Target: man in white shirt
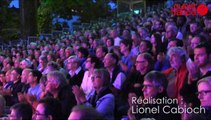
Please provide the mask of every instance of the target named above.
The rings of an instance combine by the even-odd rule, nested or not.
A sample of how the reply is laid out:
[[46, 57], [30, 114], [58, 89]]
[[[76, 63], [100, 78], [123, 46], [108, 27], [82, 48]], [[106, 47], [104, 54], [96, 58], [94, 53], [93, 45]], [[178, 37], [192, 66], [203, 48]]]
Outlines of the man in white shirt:
[[119, 90], [120, 90], [122, 85], [126, 78], [125, 74], [121, 71], [119, 66], [117, 65], [118, 63], [118, 56], [116, 54], [112, 53], [109, 53], [105, 56], [104, 61], [104, 67], [106, 68], [110, 75], [110, 79], [112, 86], [111, 88], [113, 93], [116, 94], [117, 94]]

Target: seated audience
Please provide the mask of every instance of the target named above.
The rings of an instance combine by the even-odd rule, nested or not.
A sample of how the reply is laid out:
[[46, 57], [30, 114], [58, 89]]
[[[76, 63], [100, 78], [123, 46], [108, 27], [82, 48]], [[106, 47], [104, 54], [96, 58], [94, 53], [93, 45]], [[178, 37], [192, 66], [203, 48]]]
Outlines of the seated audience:
[[[138, 104], [137, 100], [136, 102], [132, 101], [132, 105], [130, 105], [130, 109], [128, 111], [128, 116], [130, 120], [143, 119], [149, 119], [164, 120], [168, 120], [173, 118], [176, 120], [180, 118], [181, 117], [177, 114], [173, 113], [166, 114], [163, 110], [163, 106], [164, 108], [166, 104], [167, 105], [172, 107], [175, 105], [176, 107], [176, 104], [162, 103], [151, 103], [149, 102], [145, 104], [144, 103]], [[142, 91], [143, 93], [143, 97], [135, 98], [144, 100], [148, 99], [149, 100], [156, 99], [168, 99], [166, 90], [167, 90], [168, 81], [167, 81], [166, 77], [163, 73], [156, 71], [152, 71], [148, 73], [147, 73], [144, 79]], [[151, 108], [155, 107], [161, 110], [160, 111], [154, 114], [149, 113], [151, 112], [144, 111], [144, 113], [143, 114], [137, 113], [132, 113], [132, 109], [136, 109], [136, 107], [141, 108]]]
[[94, 71], [93, 78], [93, 86], [95, 90], [95, 92], [93, 96], [91, 96], [89, 100], [87, 100], [83, 91], [77, 86], [73, 86], [72, 88], [78, 104], [84, 104], [92, 106], [107, 120], [114, 120], [114, 96], [109, 88], [110, 83], [109, 72], [104, 69], [97, 69]]

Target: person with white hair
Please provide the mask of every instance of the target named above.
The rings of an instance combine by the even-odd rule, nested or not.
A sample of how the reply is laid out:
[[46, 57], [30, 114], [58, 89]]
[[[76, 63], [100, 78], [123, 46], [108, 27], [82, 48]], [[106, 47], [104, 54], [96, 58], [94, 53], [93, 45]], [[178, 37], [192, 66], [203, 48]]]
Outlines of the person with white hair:
[[114, 114], [115, 98], [112, 92], [109, 88], [110, 84], [110, 76], [108, 71], [104, 69], [95, 69], [92, 77], [93, 85], [93, 86], [95, 90], [94, 94], [88, 99], [86, 99], [85, 94], [82, 89], [81, 90], [78, 86], [74, 86], [72, 87], [72, 91], [74, 94], [78, 105], [79, 104], [85, 104], [85, 105], [94, 107], [98, 113], [99, 112], [105, 119], [106, 120], [114, 120]]
[[181, 98], [180, 91], [184, 85], [187, 81], [188, 75], [188, 71], [186, 66], [186, 62], [188, 58], [186, 51], [181, 47], [173, 47], [168, 50], [167, 55], [169, 56], [169, 60], [170, 62], [171, 68], [168, 69], [164, 71], [164, 75], [165, 73], [167, 76], [168, 82], [167, 93], [169, 97], [173, 98], [177, 98], [179, 101]]
[[69, 73], [67, 77], [68, 81], [69, 84], [72, 85], [76, 85], [81, 86], [82, 80], [84, 75], [84, 71], [80, 65], [80, 60], [77, 56], [73, 55], [68, 58], [68, 62], [67, 66], [68, 72]]
[[167, 22], [165, 26], [165, 34], [166, 35], [162, 36], [162, 40], [164, 48], [167, 48], [169, 41], [174, 40], [175, 40], [175, 39], [179, 41], [183, 39], [183, 36], [181, 32], [179, 32], [177, 26], [176, 27], [175, 23], [169, 22]]
[[166, 29], [166, 34], [165, 35], [166, 39], [169, 39], [167, 40], [172, 39], [178, 38], [176, 39], [182, 40], [183, 39], [183, 35], [180, 31], [179, 33], [177, 26], [173, 24], [171, 24], [167, 26]]
[[62, 106], [62, 117], [63, 119], [67, 119], [72, 108], [72, 107], [76, 105], [76, 101], [74, 96], [72, 92], [71, 91], [71, 87], [72, 86], [68, 85], [66, 78], [62, 72], [58, 71], [52, 71], [47, 74], [46, 88], [45, 88], [47, 93], [44, 98], [48, 97], [52, 97], [60, 101], [60, 102]]
[[38, 69], [41, 73], [42, 71], [42, 74], [47, 74], [47, 64], [48, 60], [47, 62], [47, 57], [42, 55], [39, 57], [39, 64]]
[[32, 67], [32, 62], [28, 59], [23, 59], [20, 64], [20, 67], [21, 69], [30, 68]]
[[30, 48], [35, 49], [37, 45], [37, 43], [33, 42], [30, 43]]
[[138, 27], [137, 29], [139, 34], [141, 38], [141, 40], [150, 40], [149, 34], [149, 30], [147, 28], [143, 27]]

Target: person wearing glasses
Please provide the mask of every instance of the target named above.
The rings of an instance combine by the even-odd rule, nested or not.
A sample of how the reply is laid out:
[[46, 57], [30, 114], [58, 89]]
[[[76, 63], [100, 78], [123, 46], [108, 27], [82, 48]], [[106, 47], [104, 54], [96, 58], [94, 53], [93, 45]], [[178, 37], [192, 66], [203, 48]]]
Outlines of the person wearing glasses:
[[[169, 100], [171, 99], [167, 97], [167, 88], [168, 82], [166, 76], [162, 73], [158, 71], [151, 71], [144, 76], [144, 80], [142, 86], [143, 86], [142, 91], [143, 93], [143, 97], [141, 97], [137, 96], [136, 99], [132, 98], [132, 103], [128, 103], [130, 104], [130, 108], [128, 111], [128, 116], [130, 120], [150, 119], [163, 120], [168, 120], [173, 119], [178, 120], [182, 117], [178, 114], [177, 114], [169, 112], [169, 114], [164, 113], [168, 110], [164, 107], [168, 106], [170, 108], [176, 107], [176, 103], [172, 102], [173, 103], [161, 102], [156, 102], [156, 100], [162, 100], [160, 99]], [[140, 111], [136, 111], [137, 109], [141, 109]], [[159, 108], [157, 110], [153, 109], [155, 108]], [[143, 101], [147, 101], [148, 99], [148, 103]], [[155, 102], [150, 102], [150, 101], [154, 101]], [[150, 112], [155, 111], [152, 113]]]
[[81, 86], [80, 86], [83, 90], [86, 95], [86, 98], [89, 98], [93, 91], [94, 90], [92, 82], [92, 76], [94, 72], [94, 69], [100, 68], [100, 65], [101, 61], [95, 56], [88, 56], [88, 58], [86, 60], [85, 66], [86, 70], [84, 74]]
[[125, 81], [122, 86], [122, 89], [121, 89], [123, 93], [123, 96], [121, 97], [125, 98], [126, 101], [127, 97], [128, 96], [124, 96], [127, 95], [127, 91], [128, 93], [131, 89], [135, 89], [138, 90], [138, 91], [142, 89], [142, 85], [144, 80], [144, 76], [153, 69], [154, 65], [153, 59], [151, 55], [148, 53], [142, 53], [137, 56], [135, 65], [136, 71], [130, 73]]
[[202, 113], [196, 114], [192, 114], [192, 116], [189, 116], [189, 120], [210, 120], [211, 116], [211, 76], [207, 76], [209, 77], [202, 78], [202, 79], [198, 81], [197, 85], [198, 91], [196, 94], [197, 95], [199, 100], [200, 100], [200, 103], [203, 108], [205, 108], [205, 111], [200, 112]]
[[194, 62], [193, 62], [190, 64], [188, 64], [188, 68], [189, 76], [188, 83], [184, 85], [183, 90], [182, 88], [181, 93], [186, 100], [187, 102], [191, 103], [193, 107], [198, 107], [200, 106], [200, 102], [197, 98], [197, 96], [193, 93], [197, 92], [197, 82], [201, 79], [206, 77], [211, 76], [211, 63], [209, 58], [210, 54], [209, 43], [207, 42], [200, 42], [194, 49]]
[[93, 86], [95, 90], [95, 93], [87, 100], [85, 96], [85, 94], [82, 89], [81, 89], [77, 86], [73, 86], [72, 89], [74, 94], [77, 101], [77, 104], [83, 104], [94, 107], [106, 120], [114, 120], [114, 98], [115, 100], [113, 93], [112, 95], [112, 91], [109, 89], [110, 83], [110, 76], [108, 71], [104, 69], [95, 69], [93, 75], [92, 80]]
[[69, 85], [76, 85], [80, 86], [81, 85], [84, 74], [84, 70], [82, 68], [80, 64], [80, 58], [76, 57], [78, 56], [73, 55], [68, 58], [67, 68], [69, 75], [68, 73], [67, 78]]
[[67, 84], [67, 81], [63, 73], [59, 71], [52, 71], [47, 74], [47, 78], [46, 85], [45, 89], [47, 93], [46, 93], [45, 97], [52, 97], [59, 100], [62, 106], [62, 115], [63, 119], [67, 119], [71, 110], [74, 105], [76, 105], [76, 101], [72, 92], [71, 91], [71, 86]]
[[[128, 99], [128, 95], [132, 89], [132, 91], [141, 91], [143, 82], [144, 80], [144, 76], [149, 72], [152, 70], [153, 70], [154, 64], [153, 58], [151, 54], [147, 53], [142, 53], [137, 56], [135, 66], [136, 71], [132, 72], [128, 75], [126, 80], [124, 82], [121, 89], [121, 97], [118, 102], [119, 106], [119, 108], [118, 106], [120, 112], [118, 113], [122, 113], [123, 115], [127, 114], [125, 112], [125, 109], [129, 109]], [[143, 94], [144, 93], [140, 92], [140, 96], [143, 96]]]
[[48, 97], [40, 100], [35, 112], [33, 115], [33, 120], [59, 120], [63, 119], [62, 116], [62, 107], [60, 102], [58, 102], [60, 101], [56, 99], [51, 97]]

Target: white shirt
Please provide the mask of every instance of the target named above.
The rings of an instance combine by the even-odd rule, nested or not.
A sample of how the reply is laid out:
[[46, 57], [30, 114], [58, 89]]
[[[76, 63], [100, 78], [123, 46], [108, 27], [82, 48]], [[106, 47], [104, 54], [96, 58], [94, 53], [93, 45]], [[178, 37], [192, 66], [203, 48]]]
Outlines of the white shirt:
[[[124, 73], [123, 72], [119, 72], [118, 75], [117, 75], [115, 80], [113, 84], [114, 87], [120, 90], [121, 88], [121, 86], [126, 79], [126, 77]], [[112, 75], [111, 74], [111, 76], [112, 76]]]
[[183, 40], [183, 34], [180, 32], [178, 32], [176, 38], [180, 40]]
[[86, 95], [87, 98], [92, 92], [94, 90], [92, 80], [92, 75], [89, 76], [89, 71], [85, 71], [81, 86], [82, 89]]
[[78, 67], [74, 72], [71, 70], [70, 69], [69, 73], [72, 78], [76, 73], [76, 75], [80, 72], [82, 68], [80, 67]]
[[117, 36], [114, 40], [114, 46], [120, 46], [121, 39], [118, 37]]

